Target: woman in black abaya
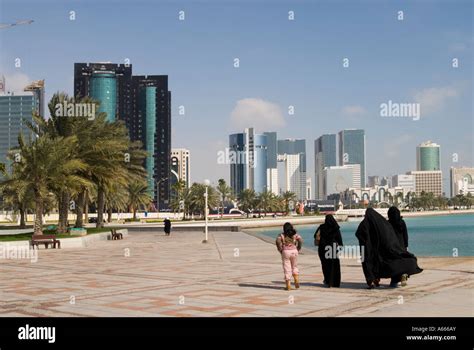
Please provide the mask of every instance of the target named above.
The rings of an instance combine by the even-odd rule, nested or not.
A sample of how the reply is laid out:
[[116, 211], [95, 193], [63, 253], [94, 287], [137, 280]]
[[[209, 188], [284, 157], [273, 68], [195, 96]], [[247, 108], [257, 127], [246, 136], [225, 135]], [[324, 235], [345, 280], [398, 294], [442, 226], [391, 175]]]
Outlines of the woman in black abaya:
[[[324, 224], [320, 225], [315, 234], [315, 242], [318, 246], [318, 254], [321, 262], [324, 278], [324, 284], [328, 287], [340, 287], [341, 276], [340, 263], [338, 255], [339, 249], [343, 244], [339, 226], [337, 222], [332, 215], [326, 215]], [[319, 242], [317, 242], [318, 232], [319, 234]]]
[[411, 275], [419, 273], [423, 271], [417, 264], [417, 260], [415, 256], [407, 251], [399, 239], [392, 226], [384, 217], [371, 208], [367, 208], [364, 218], [356, 232], [356, 236], [363, 251], [362, 262], [363, 271], [369, 288], [372, 288], [380, 278], [390, 278], [397, 283], [401, 279], [406, 278]]

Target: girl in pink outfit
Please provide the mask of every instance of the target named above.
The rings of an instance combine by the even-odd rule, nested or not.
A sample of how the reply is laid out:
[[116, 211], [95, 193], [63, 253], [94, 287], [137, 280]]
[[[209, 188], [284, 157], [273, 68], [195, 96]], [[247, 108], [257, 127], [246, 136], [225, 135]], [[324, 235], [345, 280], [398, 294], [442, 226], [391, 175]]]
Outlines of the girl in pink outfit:
[[299, 288], [299, 271], [297, 265], [298, 251], [301, 249], [303, 241], [300, 235], [296, 231], [291, 224], [287, 222], [283, 227], [283, 232], [277, 237], [276, 241], [276, 245], [278, 250], [281, 254], [286, 286], [286, 290], [291, 290], [291, 276], [293, 276], [296, 290]]

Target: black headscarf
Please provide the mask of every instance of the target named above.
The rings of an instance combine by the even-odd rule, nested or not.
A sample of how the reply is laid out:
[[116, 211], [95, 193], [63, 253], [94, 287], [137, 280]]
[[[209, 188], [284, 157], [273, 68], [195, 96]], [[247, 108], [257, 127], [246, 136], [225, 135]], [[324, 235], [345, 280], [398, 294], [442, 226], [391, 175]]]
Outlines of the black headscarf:
[[389, 208], [388, 213], [388, 219], [391, 224], [395, 229], [399, 231], [401, 230], [401, 226], [402, 218], [401, 214], [398, 208], [394, 206], [393, 206]]
[[325, 222], [319, 227], [321, 240], [320, 242], [320, 246], [323, 247], [337, 241], [341, 241], [339, 244], [343, 245], [342, 244], [342, 240], [340, 238], [340, 227], [335, 219], [333, 215], [329, 214], [325, 216]]

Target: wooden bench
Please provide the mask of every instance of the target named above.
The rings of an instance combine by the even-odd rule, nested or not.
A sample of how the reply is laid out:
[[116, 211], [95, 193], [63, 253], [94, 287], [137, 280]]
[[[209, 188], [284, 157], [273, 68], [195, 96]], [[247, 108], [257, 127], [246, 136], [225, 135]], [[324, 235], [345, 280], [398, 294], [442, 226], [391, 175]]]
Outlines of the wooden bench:
[[41, 235], [35, 236], [33, 235], [31, 239], [30, 244], [31, 247], [39, 249], [39, 244], [43, 244], [47, 250], [50, 244], [51, 244], [55, 250], [56, 246], [60, 249], [61, 248], [61, 244], [59, 240], [53, 235]]
[[111, 229], [111, 239], [114, 240], [118, 240], [123, 239], [123, 234], [119, 232], [118, 233], [116, 229]]

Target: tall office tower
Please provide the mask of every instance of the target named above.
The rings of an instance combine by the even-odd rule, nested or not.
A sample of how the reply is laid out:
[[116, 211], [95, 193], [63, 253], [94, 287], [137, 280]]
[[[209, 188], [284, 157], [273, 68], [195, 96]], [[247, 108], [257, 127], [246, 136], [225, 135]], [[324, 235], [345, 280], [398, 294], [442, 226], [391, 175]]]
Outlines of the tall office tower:
[[131, 133], [133, 128], [132, 101], [132, 89], [131, 85], [132, 73], [132, 65], [105, 63], [74, 63], [74, 96], [77, 98], [90, 97], [100, 102], [99, 112], [103, 112], [107, 113], [107, 120], [114, 121], [117, 119], [124, 120]]
[[325, 167], [333, 166], [337, 166], [336, 159], [336, 134], [325, 134], [316, 139], [314, 143], [315, 161], [315, 180], [314, 184], [315, 190], [315, 197], [320, 200], [325, 199], [324, 193], [323, 182], [323, 173]]
[[416, 156], [417, 171], [435, 171], [440, 170], [440, 145], [437, 144], [430, 141], [426, 141], [418, 146], [417, 145]]
[[413, 175], [415, 179], [415, 190], [417, 197], [423, 192], [428, 193], [432, 193], [436, 196], [440, 196], [443, 194], [442, 187], [442, 171], [412, 171], [407, 173], [407, 175]]
[[268, 189], [267, 184], [267, 136], [263, 134], [256, 134], [253, 128], [247, 128], [243, 133], [233, 134], [229, 136], [229, 147], [232, 154], [232, 159], [230, 168], [231, 186], [236, 196], [244, 189], [253, 189], [255, 192], [260, 193]]
[[366, 188], [366, 153], [365, 155], [366, 144], [365, 131], [361, 129], [346, 129], [339, 132], [339, 165], [360, 164], [361, 188]]
[[[38, 86], [38, 90], [32, 91], [29, 89], [23, 93], [19, 94], [0, 92], [0, 163], [4, 163], [9, 170], [11, 164], [7, 158], [8, 152], [13, 148], [18, 147], [18, 136], [21, 132], [28, 139], [31, 133], [24, 123], [24, 119], [32, 122], [32, 113], [41, 111], [42, 107], [42, 90], [45, 88], [43, 83], [40, 89]], [[8, 91], [4, 84], [4, 91]]]
[[247, 162], [246, 155], [246, 146], [245, 142], [246, 138], [244, 133], [237, 133], [229, 135], [230, 173], [230, 185], [236, 195], [239, 195], [241, 191], [247, 188], [246, 177], [246, 167]]
[[289, 191], [295, 193], [297, 199], [302, 200], [306, 199], [306, 176], [301, 173], [301, 164], [302, 158], [300, 154], [283, 154], [278, 156], [279, 161], [284, 162], [285, 166], [285, 191]]
[[179, 180], [183, 180], [185, 183], [187, 188], [189, 188], [191, 184], [190, 173], [191, 169], [190, 158], [190, 150], [183, 148], [178, 148], [176, 149], [172, 149], [171, 154], [171, 185]]
[[146, 168], [148, 175], [148, 184], [155, 194], [155, 199], [159, 209], [165, 209], [169, 207], [171, 184], [171, 93], [168, 89], [168, 75], [151, 75], [147, 76], [132, 76], [133, 127], [129, 131], [132, 140], [141, 140], [148, 154], [146, 161]]
[[171, 93], [168, 88], [168, 75], [132, 76], [132, 65], [105, 63], [75, 63], [74, 68], [74, 94], [75, 98], [90, 97], [100, 102], [99, 112], [106, 112], [108, 121], [123, 120], [128, 128], [130, 139], [134, 141], [140, 140], [148, 154], [144, 164], [148, 174], [147, 179], [149, 191], [153, 195], [159, 209], [167, 209], [170, 201], [171, 171]]
[[278, 147], [277, 138], [277, 132], [264, 132], [267, 138], [267, 189], [276, 195], [278, 195], [279, 188], [278, 184], [277, 151]]
[[460, 168], [450, 167], [450, 176], [451, 198], [459, 194], [467, 195], [469, 193], [474, 196], [474, 167], [458, 167]]
[[[280, 161], [286, 162], [285, 167], [285, 174], [286, 190], [293, 192], [296, 194], [298, 200], [306, 200], [306, 153], [305, 140], [301, 139], [297, 140], [293, 139], [286, 139], [284, 140], [278, 140], [278, 153]], [[297, 165], [297, 169], [293, 168]]]

